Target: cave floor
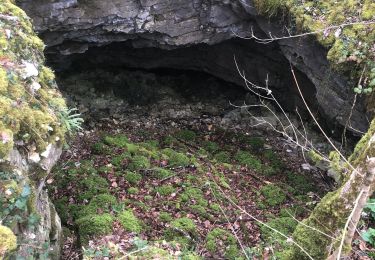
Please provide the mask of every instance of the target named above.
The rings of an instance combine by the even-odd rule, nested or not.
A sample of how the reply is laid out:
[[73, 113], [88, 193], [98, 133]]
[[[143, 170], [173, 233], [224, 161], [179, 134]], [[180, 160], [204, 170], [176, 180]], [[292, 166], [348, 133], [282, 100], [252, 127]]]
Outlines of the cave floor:
[[306, 163], [296, 150], [274, 134], [260, 136], [259, 132], [248, 129], [235, 129], [225, 130], [206, 117], [199, 119], [159, 119], [152, 117], [144, 116], [134, 120], [121, 121], [113, 118], [105, 118], [96, 123], [96, 128], [82, 131], [64, 152], [60, 163], [49, 177], [47, 187], [65, 228], [64, 259], [75, 259], [83, 255], [90, 259], [117, 258], [133, 256], [142, 259], [198, 259], [202, 258], [231, 259], [247, 256], [253, 259], [275, 254], [287, 245], [285, 238], [271, 232], [253, 218], [263, 221], [287, 235], [291, 234], [297, 223], [295, 219], [301, 219], [307, 215], [326, 188], [317, 169], [303, 170], [301, 165]]

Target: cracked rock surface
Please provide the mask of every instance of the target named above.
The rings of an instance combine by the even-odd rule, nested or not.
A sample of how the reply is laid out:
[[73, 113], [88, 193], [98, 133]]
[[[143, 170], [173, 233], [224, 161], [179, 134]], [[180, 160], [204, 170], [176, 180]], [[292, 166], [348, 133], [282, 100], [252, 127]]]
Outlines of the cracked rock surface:
[[[282, 35], [284, 26], [279, 22], [272, 22], [256, 13], [251, 0], [228, 0], [224, 1], [206, 0], [53, 0], [19, 0], [18, 4], [32, 17], [35, 26], [48, 47], [46, 51], [50, 62], [54, 64], [55, 69], [64, 69], [74, 57], [88, 52], [93, 48], [121, 44], [125, 46], [138, 49], [136, 58], [129, 58], [133, 51], [120, 53], [111, 60], [104, 56], [92, 57], [91, 61], [100, 59], [115, 64], [120, 60], [121, 65], [149, 68], [165, 67], [183, 69], [192, 69], [205, 71], [228, 81], [238, 83], [238, 75], [233, 60], [234, 49], [237, 57], [241, 57], [241, 63], [250, 80], [264, 85], [265, 75], [270, 74], [274, 79], [269, 80], [270, 86], [289, 87], [288, 93], [294, 86], [294, 81], [280, 83], [290, 72], [287, 64], [290, 63], [306, 76], [309, 82], [302, 80], [301, 84], [305, 85], [306, 99], [312, 104], [316, 104], [320, 116], [334, 130], [339, 129], [347, 124], [354, 96], [351, 89], [354, 83], [347, 80], [344, 76], [332, 71], [326, 57], [326, 50], [311, 38], [305, 38], [282, 40], [267, 46], [249, 41], [248, 47], [238, 41], [229, 41], [238, 35], [248, 37], [251, 30], [260, 37], [267, 37], [270, 31], [273, 35]], [[203, 44], [214, 46], [224, 42], [232, 46], [227, 50], [233, 52], [223, 56], [221, 48], [216, 48], [218, 52], [211, 54], [215, 59], [201, 59], [201, 52], [197, 51], [193, 54], [189, 53], [178, 56], [171, 53], [167, 54], [170, 64], [158, 56], [153, 57], [148, 54], [154, 52], [160, 54], [162, 50], [171, 50], [180, 49], [179, 53], [183, 53], [185, 48]], [[349, 131], [356, 135], [356, 130], [366, 131], [368, 124], [364, 102], [359, 101], [353, 110], [349, 125]], [[263, 60], [258, 58], [254, 61], [254, 52], [258, 57], [265, 53]], [[291, 94], [284, 94], [284, 99], [295, 94]], [[281, 60], [280, 56], [285, 57], [287, 62]], [[274, 55], [268, 49], [274, 49]], [[142, 56], [144, 52], [148, 59]], [[279, 70], [278, 65], [284, 68]], [[190, 62], [186, 62], [187, 56]]]

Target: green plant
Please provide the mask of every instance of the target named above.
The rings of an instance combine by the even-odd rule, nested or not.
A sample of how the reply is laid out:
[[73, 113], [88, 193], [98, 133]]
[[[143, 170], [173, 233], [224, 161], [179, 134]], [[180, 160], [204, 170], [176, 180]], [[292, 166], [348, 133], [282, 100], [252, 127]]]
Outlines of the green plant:
[[79, 110], [76, 108], [64, 108], [59, 111], [59, 117], [62, 124], [67, 130], [68, 133], [73, 133], [79, 130], [83, 130], [81, 126], [84, 121], [80, 113], [77, 113], [75, 112]]
[[363, 239], [365, 241], [369, 243], [373, 246], [375, 246], [375, 229], [371, 228], [369, 228], [369, 229], [361, 234], [361, 236]]
[[375, 199], [369, 199], [367, 203], [364, 208], [365, 211], [370, 213], [370, 214], [373, 220], [374, 218], [375, 220]]

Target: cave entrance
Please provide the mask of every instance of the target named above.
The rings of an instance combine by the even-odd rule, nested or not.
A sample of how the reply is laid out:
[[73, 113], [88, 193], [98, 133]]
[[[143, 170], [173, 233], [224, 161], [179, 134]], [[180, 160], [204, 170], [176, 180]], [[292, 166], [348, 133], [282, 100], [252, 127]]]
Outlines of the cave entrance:
[[[83, 113], [104, 117], [128, 112], [127, 108], [142, 106], [145, 113], [160, 110], [159, 116], [184, 117], [186, 113], [183, 107], [190, 103], [199, 104], [193, 108], [201, 107], [195, 111], [189, 111], [195, 116], [199, 114], [221, 114], [233, 108], [230, 104], [241, 105], [245, 104], [252, 105], [259, 102], [258, 98], [245, 88], [244, 80], [240, 77], [238, 69], [245, 74], [248, 80], [260, 86], [268, 85], [285, 110], [292, 111], [298, 106], [303, 116], [304, 108], [298, 95], [290, 70], [290, 63], [282, 54], [277, 44], [271, 44], [265, 45], [241, 39], [231, 39], [215, 45], [200, 44], [183, 48], [170, 49], [164, 46], [145, 48], [137, 48], [137, 41], [130, 41], [110, 44], [103, 46], [88, 47], [84, 53], [61, 55], [63, 53], [71, 53], [78, 43], [72, 42], [64, 45], [67, 49], [49, 48], [46, 53], [47, 59], [51, 67], [55, 69], [59, 86], [71, 101], [75, 101]], [[315, 88], [305, 75], [297, 71], [298, 80], [313, 110], [317, 110], [315, 98]], [[173, 105], [173, 110], [167, 104]], [[168, 112], [162, 113], [163, 108]]]

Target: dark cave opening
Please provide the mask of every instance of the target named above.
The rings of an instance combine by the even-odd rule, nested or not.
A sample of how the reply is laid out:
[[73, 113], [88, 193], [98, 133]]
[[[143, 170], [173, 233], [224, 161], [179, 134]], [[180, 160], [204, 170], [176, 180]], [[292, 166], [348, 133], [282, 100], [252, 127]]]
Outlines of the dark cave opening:
[[[165, 99], [182, 99], [184, 104], [190, 101], [207, 103], [211, 108], [216, 106], [215, 113], [222, 114], [233, 109], [230, 103], [238, 106], [259, 104], [259, 98], [247, 89], [244, 81], [239, 72], [243, 73], [249, 81], [261, 87], [268, 86], [282, 107], [287, 113], [292, 114], [311, 125], [312, 129], [319, 130], [314, 124], [300, 96], [291, 71], [292, 65], [285, 57], [277, 44], [273, 43], [264, 45], [251, 41], [235, 38], [214, 45], [200, 44], [177, 48], [172, 48], [164, 46], [154, 47], [139, 47], [136, 42], [131, 41], [111, 43], [103, 46], [92, 46], [82, 53], [62, 55], [64, 51], [58, 47], [47, 48], [46, 55], [48, 63], [56, 72], [59, 85], [63, 92], [70, 93], [76, 91], [90, 100], [85, 94], [94, 89], [98, 94], [108, 92], [131, 106], [143, 105], [150, 105], [158, 102], [165, 103]], [[293, 67], [297, 80], [307, 104], [325, 131], [334, 138], [339, 140], [343, 132], [343, 127], [327, 116], [319, 106], [314, 85], [304, 73]], [[90, 81], [90, 87], [83, 88], [75, 83], [67, 83], [66, 79], [72, 77], [76, 79]], [[158, 90], [166, 85], [178, 96], [164, 94], [170, 90]], [[86, 112], [94, 115], [97, 111], [94, 103]], [[347, 132], [348, 140], [355, 138], [352, 134]], [[220, 96], [221, 100], [210, 100], [210, 98]], [[111, 109], [101, 108], [111, 115]], [[204, 114], [210, 114], [212, 109], [206, 109]], [[274, 106], [275, 110], [280, 112], [280, 108]], [[68, 42], [62, 46], [71, 46]], [[71, 85], [66, 92], [66, 85]], [[76, 42], [70, 44], [75, 47]]]
[[[176, 91], [186, 98], [197, 96], [211, 96], [225, 93], [228, 101], [239, 100], [251, 91], [245, 89], [245, 84], [236, 67], [236, 62], [240, 70], [245, 73], [247, 79], [256, 84], [263, 87], [267, 84], [283, 107], [288, 111], [293, 112], [297, 106], [301, 114], [305, 118], [307, 114], [296, 89], [290, 70], [290, 62], [283, 56], [277, 44], [264, 45], [240, 39], [231, 39], [215, 45], [201, 44], [174, 49], [159, 47], [135, 48], [133, 41], [113, 43], [104, 46], [88, 48], [84, 53], [65, 55], [61, 55], [62, 49], [51, 48], [47, 49], [46, 54], [49, 64], [56, 71], [62, 91], [64, 92], [64, 79], [69, 75], [100, 70], [113, 73], [105, 76], [105, 72], [90, 76], [90, 80], [96, 83], [94, 87], [97, 91], [101, 92], [112, 89], [115, 96], [123, 98], [132, 104], [147, 104], [157, 97], [155, 90], [162, 82], [154, 83], [159, 80], [144, 79], [142, 84], [118, 78], [120, 74], [136, 72], [139, 82], [142, 72], [151, 73], [161, 78], [165, 77], [174, 78], [179, 83], [175, 84]], [[297, 76], [304, 95], [313, 111], [319, 114], [319, 109], [315, 97], [315, 88], [312, 82], [302, 73], [296, 70]], [[213, 80], [217, 82], [208, 87]], [[242, 103], [247, 100], [243, 98]]]

